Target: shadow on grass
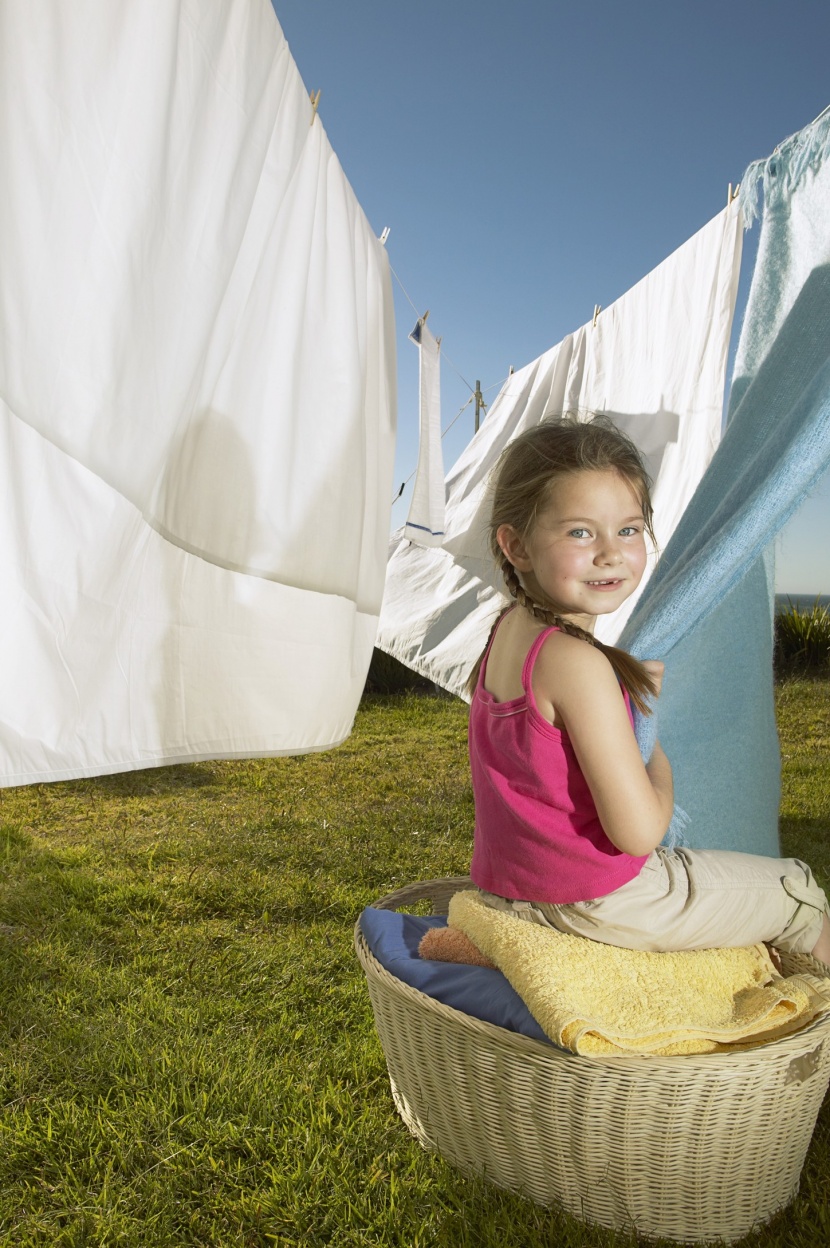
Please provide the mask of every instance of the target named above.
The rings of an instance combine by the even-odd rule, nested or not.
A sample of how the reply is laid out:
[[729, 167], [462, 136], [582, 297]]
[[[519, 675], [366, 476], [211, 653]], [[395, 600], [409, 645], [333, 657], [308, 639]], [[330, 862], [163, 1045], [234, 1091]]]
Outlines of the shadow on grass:
[[65, 782], [65, 792], [99, 793], [112, 796], [136, 797], [157, 795], [161, 793], [203, 788], [222, 783], [210, 763], [192, 763], [126, 772]]
[[826, 888], [830, 887], [830, 814], [826, 817], [782, 817], [780, 824], [780, 836], [782, 855], [786, 857], [795, 857], [807, 862], [818, 878], [822, 886]]
[[118, 933], [127, 918], [134, 924], [146, 916], [155, 916], [167, 905], [163, 892], [150, 881], [132, 878], [114, 885], [97, 877], [95, 871], [36, 844], [28, 834], [6, 828], [3, 832], [5, 855], [3, 878], [0, 884], [0, 923], [20, 940], [57, 940], [69, 947], [90, 953], [98, 945], [110, 955], [116, 952]]
[[224, 860], [198, 862], [178, 880], [154, 875], [143, 859], [136, 872], [128, 862], [121, 879], [101, 878], [96, 867], [68, 860], [64, 854], [36, 844], [28, 834], [8, 827], [2, 831], [6, 857], [0, 887], [0, 943], [25, 945], [32, 941], [57, 942], [79, 955], [99, 953], [116, 962], [133, 956], [142, 932], [157, 933], [170, 923], [177, 931], [214, 922], [264, 931], [296, 927], [335, 927], [350, 932], [361, 909], [389, 890], [388, 879], [380, 872], [375, 879], [342, 880], [323, 875], [306, 877], [280, 863], [269, 878]]
[[830, 839], [830, 812], [827, 817], [804, 817], [782, 816], [781, 821], [781, 832], [797, 839], [804, 837], [812, 838], [823, 837]]
[[814, 684], [826, 683], [830, 677], [830, 664], [809, 664], [795, 660], [776, 660], [774, 667], [774, 684], [779, 685], [785, 685], [789, 683], [808, 682]]

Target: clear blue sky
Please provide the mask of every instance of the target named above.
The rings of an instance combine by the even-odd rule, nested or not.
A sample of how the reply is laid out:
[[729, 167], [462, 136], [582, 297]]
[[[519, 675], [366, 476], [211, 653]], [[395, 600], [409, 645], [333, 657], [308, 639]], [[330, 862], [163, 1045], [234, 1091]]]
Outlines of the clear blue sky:
[[[492, 401], [510, 366], [526, 364], [617, 298], [718, 212], [748, 164], [817, 116], [830, 102], [830, 4], [825, 0], [628, 0], [566, 5], [538, 0], [273, 0], [306, 87], [322, 91], [319, 116], [373, 228], [392, 230], [387, 244], [391, 265], [420, 313], [430, 308], [430, 327], [442, 340], [442, 406], [444, 427], [461, 407], [477, 377]], [[830, 593], [830, 479], [826, 480], [789, 525], [779, 549], [777, 587], [785, 593]], [[417, 349], [406, 340], [417, 315], [395, 282], [398, 336], [399, 422], [396, 487], [413, 471], [417, 458]], [[473, 432], [472, 408], [468, 408], [444, 440], [445, 466], [450, 467]], [[758, 225], [745, 238], [745, 291]], [[393, 510], [393, 524], [404, 522], [412, 484]]]

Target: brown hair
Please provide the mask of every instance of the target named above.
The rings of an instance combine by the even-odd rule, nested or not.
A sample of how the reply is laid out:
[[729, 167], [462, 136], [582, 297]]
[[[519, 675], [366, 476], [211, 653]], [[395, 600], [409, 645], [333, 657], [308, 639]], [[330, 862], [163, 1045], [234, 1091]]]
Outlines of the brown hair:
[[[503, 452], [494, 471], [489, 539], [490, 550], [502, 572], [510, 596], [537, 619], [588, 642], [604, 653], [638, 709], [649, 714], [648, 698], [657, 692], [651, 677], [641, 663], [625, 651], [598, 641], [589, 633], [558, 615], [554, 604], [532, 598], [519, 579], [518, 574], [498, 544], [497, 533], [502, 524], [511, 525], [524, 540], [531, 534], [540, 512], [549, 502], [551, 485], [558, 477], [582, 471], [616, 471], [634, 489], [642, 505], [646, 532], [654, 543], [653, 516], [650, 495], [651, 482], [636, 445], [604, 415], [595, 415], [584, 422], [571, 414], [544, 421], [513, 440]], [[486, 646], [468, 678], [467, 689], [472, 695], [476, 686]], [[504, 610], [494, 623], [490, 636], [501, 618]]]

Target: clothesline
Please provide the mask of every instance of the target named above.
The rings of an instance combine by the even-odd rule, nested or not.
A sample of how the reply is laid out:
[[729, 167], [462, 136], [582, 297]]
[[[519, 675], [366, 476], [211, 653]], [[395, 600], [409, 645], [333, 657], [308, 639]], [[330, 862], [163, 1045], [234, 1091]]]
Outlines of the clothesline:
[[[390, 263], [390, 270], [398, 283], [403, 293], [418, 317], [420, 318], [422, 314], [417, 307], [411, 298], [398, 275]], [[450, 366], [471, 393], [472, 397], [475, 397], [475, 390], [460, 372], [442, 349], [442, 357]]]

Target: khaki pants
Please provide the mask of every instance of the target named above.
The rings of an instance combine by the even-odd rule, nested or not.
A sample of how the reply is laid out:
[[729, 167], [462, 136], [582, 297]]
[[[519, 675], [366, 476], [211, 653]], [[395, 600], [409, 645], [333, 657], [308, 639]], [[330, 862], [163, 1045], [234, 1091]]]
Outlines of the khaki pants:
[[514, 913], [517, 917], [619, 947], [652, 951], [749, 946], [763, 941], [790, 952], [810, 952], [819, 939], [823, 914], [830, 914], [827, 899], [808, 866], [797, 859], [776, 859], [730, 851], [677, 849], [669, 850], [659, 847], [650, 854], [638, 876], [605, 897], [577, 903], [559, 904], [511, 900], [481, 891], [482, 900], [500, 910]]

